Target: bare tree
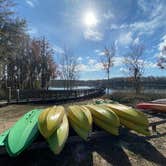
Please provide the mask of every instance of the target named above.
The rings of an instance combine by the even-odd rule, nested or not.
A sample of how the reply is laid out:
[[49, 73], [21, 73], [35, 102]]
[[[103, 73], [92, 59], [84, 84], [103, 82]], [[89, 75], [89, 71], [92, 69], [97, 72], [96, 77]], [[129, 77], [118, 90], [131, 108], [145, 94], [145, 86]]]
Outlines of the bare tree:
[[164, 46], [162, 50], [162, 55], [163, 56], [159, 57], [157, 65], [161, 68], [159, 69], [166, 69], [166, 46]]
[[78, 79], [79, 75], [79, 71], [77, 69], [78, 64], [77, 59], [69, 49], [65, 48], [63, 53], [61, 55], [61, 67], [60, 65], [61, 69], [61, 79], [65, 80], [64, 81], [64, 88], [68, 89], [72, 89], [74, 85], [75, 80]]
[[132, 44], [130, 47], [130, 51], [125, 57], [124, 61], [126, 68], [127, 69], [134, 86], [136, 94], [139, 94], [141, 89], [141, 76], [143, 75], [144, 69], [144, 65], [145, 65], [143, 57], [144, 47], [142, 44]]
[[107, 83], [109, 82], [110, 76], [110, 71], [113, 66], [114, 62], [114, 59], [116, 51], [116, 47], [114, 42], [113, 42], [110, 47], [110, 48], [106, 46], [105, 47], [103, 53], [104, 53], [101, 57], [101, 62], [103, 66], [104, 71], [105, 70], [107, 77]]

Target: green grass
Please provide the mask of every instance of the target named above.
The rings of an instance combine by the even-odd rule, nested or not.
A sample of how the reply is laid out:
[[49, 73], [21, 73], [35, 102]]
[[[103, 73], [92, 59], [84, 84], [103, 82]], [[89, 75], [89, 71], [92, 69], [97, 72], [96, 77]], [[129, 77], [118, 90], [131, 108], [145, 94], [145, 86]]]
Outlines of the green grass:
[[120, 103], [129, 105], [134, 106], [138, 103], [141, 102], [150, 101], [163, 98], [166, 98], [166, 94], [164, 93], [146, 93], [136, 94], [133, 92], [122, 92], [118, 91], [120, 92], [115, 92], [110, 95], [106, 96], [109, 98], [116, 101], [120, 102]]

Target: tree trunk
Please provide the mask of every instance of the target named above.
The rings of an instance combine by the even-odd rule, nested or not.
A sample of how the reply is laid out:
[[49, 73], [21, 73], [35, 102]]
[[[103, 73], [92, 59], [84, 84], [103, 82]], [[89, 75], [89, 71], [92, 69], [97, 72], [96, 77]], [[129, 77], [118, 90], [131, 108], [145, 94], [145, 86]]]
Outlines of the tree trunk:
[[107, 92], [106, 92], [108, 96], [109, 92], [109, 83], [110, 75], [109, 77], [110, 73], [109, 69], [108, 68], [107, 75]]

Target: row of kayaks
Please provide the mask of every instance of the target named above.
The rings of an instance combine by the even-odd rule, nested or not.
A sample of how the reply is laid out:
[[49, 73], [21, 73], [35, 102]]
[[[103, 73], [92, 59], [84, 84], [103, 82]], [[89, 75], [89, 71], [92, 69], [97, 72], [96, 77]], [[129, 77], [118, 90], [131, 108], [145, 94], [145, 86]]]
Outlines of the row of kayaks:
[[[148, 111], [160, 112], [164, 113], [162, 112], [166, 112], [166, 99], [157, 99], [159, 100], [155, 100], [147, 102], [142, 102], [137, 104], [136, 107], [138, 109], [142, 111], [144, 111], [145, 109], [145, 111], [149, 110]], [[97, 101], [96, 99], [96, 104], [100, 104], [104, 102], [105, 103], [119, 103], [111, 100], [107, 100], [99, 99]]]
[[[138, 109], [142, 111], [147, 110], [157, 112], [166, 112], [166, 99], [159, 99], [155, 100], [147, 102], [142, 102], [137, 104], [136, 107]], [[118, 103], [118, 102], [111, 100], [107, 100], [99, 99], [95, 101], [97, 103], [95, 104], [108, 103]]]
[[69, 135], [69, 126], [72, 127], [76, 134], [86, 141], [89, 137], [93, 129], [93, 124], [115, 136], [119, 135], [119, 129], [121, 125], [144, 135], [150, 135], [148, 128], [149, 125], [147, 117], [143, 113], [132, 108], [121, 104], [110, 101], [97, 101], [93, 104], [81, 105], [71, 105], [66, 108], [62, 106], [57, 106], [51, 107], [41, 110], [36, 109], [31, 111], [27, 113], [16, 122], [15, 125], [0, 135], [0, 145], [5, 147], [10, 156], [17, 156], [29, 146], [37, 137], [39, 133], [44, 137], [50, 148], [55, 154], [59, 154], [62, 150], [66, 142]]

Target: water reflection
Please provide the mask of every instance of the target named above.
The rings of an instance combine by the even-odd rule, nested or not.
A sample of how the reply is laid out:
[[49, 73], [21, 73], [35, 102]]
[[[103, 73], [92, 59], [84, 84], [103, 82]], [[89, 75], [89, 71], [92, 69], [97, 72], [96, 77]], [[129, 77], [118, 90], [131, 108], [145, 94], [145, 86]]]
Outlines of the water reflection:
[[[156, 93], [160, 94], [163, 93], [161, 94], [166, 93], [166, 89], [159, 89], [153, 88], [155, 89], [152, 88], [150, 89], [142, 89], [141, 92], [144, 93]], [[125, 88], [127, 89], [108, 89], [109, 94], [111, 94], [115, 92], [125, 92], [123, 93], [128, 92], [130, 92], [128, 93], [133, 92], [134, 92], [134, 89], [129, 89]], [[107, 92], [107, 89], [106, 90]]]
[[[91, 89], [95, 87], [90, 86], [92, 87], [88, 86], [75, 86], [77, 87], [73, 87], [71, 88], [76, 90], [81, 89]], [[62, 87], [49, 87], [48, 90], [64, 90], [66, 88]]]

